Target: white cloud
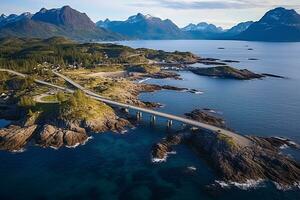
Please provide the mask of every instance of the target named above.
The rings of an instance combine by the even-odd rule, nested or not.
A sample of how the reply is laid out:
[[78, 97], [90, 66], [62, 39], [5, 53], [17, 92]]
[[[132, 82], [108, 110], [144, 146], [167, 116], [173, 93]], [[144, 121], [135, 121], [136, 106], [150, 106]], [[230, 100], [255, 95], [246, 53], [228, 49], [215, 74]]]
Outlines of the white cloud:
[[219, 26], [228, 27], [242, 21], [257, 20], [268, 10], [278, 6], [282, 6], [290, 8], [299, 9], [300, 7], [300, 0], [133, 0], [113, 0], [109, 1], [105, 0], [27, 0], [1, 0], [0, 12], [7, 14], [14, 13], [19, 13], [29, 11], [33, 13], [44, 7], [48, 8], [61, 7], [64, 5], [68, 5], [82, 12], [86, 13], [91, 17], [93, 21], [97, 21], [101, 19], [109, 18], [113, 20], [123, 20], [139, 12], [170, 19], [180, 26], [184, 26], [189, 23], [197, 23], [203, 21], [213, 23]]

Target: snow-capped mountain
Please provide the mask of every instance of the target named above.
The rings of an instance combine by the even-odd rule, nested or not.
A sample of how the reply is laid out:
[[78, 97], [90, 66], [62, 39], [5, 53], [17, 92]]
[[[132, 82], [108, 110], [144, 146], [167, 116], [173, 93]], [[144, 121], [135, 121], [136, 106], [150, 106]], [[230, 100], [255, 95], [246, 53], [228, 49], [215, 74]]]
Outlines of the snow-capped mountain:
[[150, 15], [145, 15], [138, 13], [137, 15], [131, 16], [125, 21], [111, 21], [107, 18], [105, 21], [101, 21], [97, 22], [97, 26], [108, 29], [108, 30], [125, 35], [131, 38], [140, 39], [175, 39], [182, 38], [182, 33], [180, 29], [169, 19], [163, 20], [157, 17], [154, 17]]
[[8, 16], [7, 16], [3, 14], [0, 17], [0, 27], [3, 26], [8, 25], [6, 24], [12, 23], [25, 19], [31, 19], [32, 15], [31, 13], [27, 12], [24, 13], [20, 15], [12, 14]]
[[205, 32], [218, 33], [223, 32], [223, 29], [221, 27], [217, 27], [213, 24], [209, 24], [205, 22], [200, 22], [202, 23], [194, 24], [190, 24], [187, 26], [181, 29], [186, 32], [191, 31], [200, 31]]

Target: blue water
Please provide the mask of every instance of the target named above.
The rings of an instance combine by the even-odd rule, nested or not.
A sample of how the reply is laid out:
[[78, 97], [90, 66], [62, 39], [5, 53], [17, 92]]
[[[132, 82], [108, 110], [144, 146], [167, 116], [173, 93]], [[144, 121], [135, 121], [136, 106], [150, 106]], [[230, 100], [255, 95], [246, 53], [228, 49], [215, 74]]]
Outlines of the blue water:
[[[300, 191], [278, 191], [271, 183], [259, 188], [244, 190], [234, 188], [218, 191], [207, 190], [207, 185], [214, 183], [216, 176], [210, 168], [189, 149], [183, 146], [176, 148], [177, 154], [169, 157], [167, 163], [153, 164], [150, 160], [150, 150], [152, 145], [166, 135], [165, 121], [161, 119], [155, 127], [150, 127], [146, 119], [136, 128], [123, 135], [111, 133], [98, 134], [84, 146], [73, 149], [65, 148], [58, 150], [29, 147], [22, 153], [14, 153], [0, 152], [0, 189], [1, 199], [168, 199], [300, 199]], [[262, 80], [240, 81], [216, 79], [198, 76], [188, 72], [181, 72], [182, 80], [149, 80], [148, 83], [164, 84], [199, 89], [205, 93], [201, 95], [170, 91], [162, 91], [140, 95], [143, 100], [162, 102], [165, 106], [160, 110], [181, 115], [196, 108], [211, 108], [221, 113], [226, 120], [229, 126], [243, 134], [252, 134], [268, 136], [278, 135], [288, 137], [300, 142], [300, 94], [299, 90], [300, 84], [300, 43], [268, 43], [217, 41], [131, 41], [123, 43], [135, 47], [146, 47], [171, 51], [175, 50], [190, 51], [202, 56], [237, 60], [242, 62], [232, 66], [243, 68], [247, 68], [256, 72], [265, 72], [287, 76], [288, 79], [267, 78]], [[188, 166], [195, 166], [198, 170], [192, 173], [187, 171]], [[248, 57], [261, 59], [256, 61], [248, 61]], [[5, 126], [7, 122], [0, 121], [0, 126]], [[224, 47], [226, 50], [219, 50], [218, 47]], [[293, 152], [297, 158], [298, 152]], [[246, 50], [253, 47], [253, 51]]]

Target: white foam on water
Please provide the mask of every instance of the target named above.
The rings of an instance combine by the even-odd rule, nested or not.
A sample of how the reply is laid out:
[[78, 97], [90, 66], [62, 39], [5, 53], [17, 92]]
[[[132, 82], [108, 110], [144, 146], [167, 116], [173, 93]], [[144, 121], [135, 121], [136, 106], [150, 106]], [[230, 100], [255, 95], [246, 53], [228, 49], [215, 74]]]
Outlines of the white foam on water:
[[166, 162], [168, 157], [168, 155], [175, 155], [178, 153], [175, 151], [170, 151], [172, 152], [167, 152], [167, 153], [162, 159], [160, 158], [154, 158], [152, 155], [151, 158], [152, 163], [159, 163]]
[[81, 145], [82, 146], [83, 146], [90, 140], [94, 138], [91, 136], [87, 138], [82, 144], [80, 143], [76, 143], [76, 144], [72, 146], [67, 146], [66, 144], [66, 148], [75, 148]]
[[288, 148], [289, 146], [285, 144], [279, 147], [279, 148], [283, 150]]
[[298, 182], [296, 182], [292, 185], [282, 185], [276, 182], [273, 182], [274, 186], [275, 184], [276, 189], [283, 191], [285, 191], [292, 190], [298, 188], [296, 189], [300, 189], [300, 181]]
[[161, 159], [159, 158], [153, 158], [153, 156], [151, 160], [152, 162], [153, 163], [160, 163], [168, 161], [167, 160], [167, 155], [165, 155], [165, 157]]
[[26, 150], [27, 149], [23, 148], [19, 150], [14, 150], [10, 152], [14, 153], [22, 153], [26, 151]]
[[191, 171], [196, 171], [197, 169], [197, 168], [193, 166], [190, 166], [186, 168]]
[[58, 150], [60, 148], [58, 147], [50, 146], [51, 149]]
[[231, 182], [218, 181], [214, 181], [218, 184], [223, 188], [237, 187], [238, 188], [243, 190], [247, 190], [253, 188], [262, 187], [263, 185], [264, 180], [262, 179], [256, 180], [251, 179], [247, 180], [248, 181], [242, 183], [230, 181]]
[[151, 79], [152, 78], [145, 78], [147, 79], [143, 79], [139, 81], [138, 82], [138, 83], [142, 83]]

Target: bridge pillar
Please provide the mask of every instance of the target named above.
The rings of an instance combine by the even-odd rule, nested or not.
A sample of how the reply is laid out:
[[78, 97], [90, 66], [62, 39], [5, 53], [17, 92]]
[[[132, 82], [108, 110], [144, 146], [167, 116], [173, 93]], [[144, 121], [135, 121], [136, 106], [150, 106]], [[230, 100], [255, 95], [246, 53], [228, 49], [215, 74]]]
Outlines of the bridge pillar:
[[150, 118], [150, 122], [151, 124], [155, 124], [156, 118], [156, 116], [152, 115]]
[[171, 128], [172, 124], [173, 126], [173, 121], [172, 120], [168, 120], [167, 123], [167, 127], [170, 128]]
[[137, 112], [136, 116], [137, 120], [140, 120], [142, 117], [142, 112]]

